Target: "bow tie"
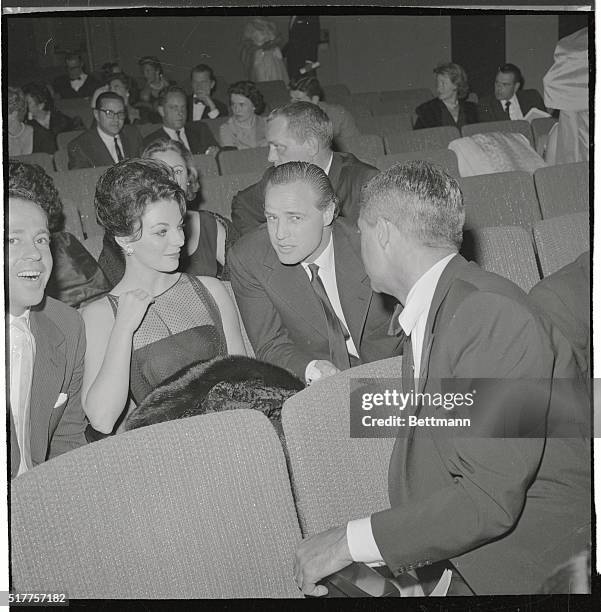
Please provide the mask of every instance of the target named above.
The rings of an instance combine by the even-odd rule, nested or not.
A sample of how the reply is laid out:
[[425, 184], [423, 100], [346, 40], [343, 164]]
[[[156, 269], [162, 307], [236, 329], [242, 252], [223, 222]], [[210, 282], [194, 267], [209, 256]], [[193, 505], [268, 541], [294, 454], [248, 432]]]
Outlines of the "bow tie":
[[403, 309], [403, 305], [399, 303], [395, 308], [394, 312], [391, 319], [387, 333], [390, 336], [394, 336], [401, 337], [406, 335], [399, 322], [399, 317]]

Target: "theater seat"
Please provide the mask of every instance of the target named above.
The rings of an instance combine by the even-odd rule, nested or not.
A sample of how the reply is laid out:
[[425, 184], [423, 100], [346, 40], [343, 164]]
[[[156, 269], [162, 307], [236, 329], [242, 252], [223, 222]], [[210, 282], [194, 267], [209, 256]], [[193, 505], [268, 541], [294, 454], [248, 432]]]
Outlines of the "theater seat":
[[573, 261], [584, 252], [590, 249], [590, 225], [588, 212], [581, 212], [542, 220], [535, 224], [533, 228], [534, 238], [543, 276], [548, 276]]
[[47, 153], [39, 152], [25, 155], [10, 157], [10, 160], [13, 160], [29, 164], [35, 164], [40, 166], [48, 173], [54, 172], [53, 156]]
[[219, 153], [218, 160], [221, 175], [241, 174], [251, 172], [264, 172], [270, 164], [268, 160], [269, 147], [259, 147], [240, 150], [226, 150]]
[[589, 162], [578, 162], [551, 166], [537, 170], [534, 174], [535, 185], [541, 207], [543, 219], [579, 212], [585, 212], [589, 210], [590, 203], [589, 196]]
[[286, 598], [301, 597], [293, 576], [294, 551], [300, 536], [282, 445], [270, 421], [259, 411], [233, 410], [171, 421], [134, 430], [70, 451], [14, 479], [11, 484], [11, 539], [12, 587], [19, 592], [66, 592], [75, 599]]
[[388, 496], [388, 465], [395, 438], [350, 438], [349, 381], [353, 378], [370, 377], [399, 378], [401, 370], [401, 358], [397, 357], [355, 367], [314, 383], [285, 402], [282, 414], [282, 421], [287, 444], [293, 487], [301, 528], [305, 537], [390, 507]]
[[260, 172], [235, 174], [224, 176], [208, 177], [202, 181], [201, 189], [203, 201], [202, 209], [215, 211], [231, 220], [231, 208], [232, 200], [238, 191], [242, 190], [257, 182], [261, 176]]
[[59, 150], [64, 150], [66, 151], [70, 142], [79, 136], [84, 133], [84, 130], [74, 130], [72, 131], [64, 132], [57, 134], [57, 146]]
[[364, 162], [374, 165], [377, 158], [384, 154], [384, 147], [382, 137], [376, 134], [361, 134], [346, 140], [346, 149], [353, 154], [359, 159]]
[[540, 280], [533, 243], [530, 233], [522, 227], [508, 226], [502, 227], [482, 228], [464, 232], [464, 237], [461, 253], [466, 259], [476, 262], [484, 269], [509, 279], [527, 292]]
[[193, 163], [199, 174], [200, 181], [202, 182], [203, 177], [218, 176], [219, 172], [217, 162], [214, 156], [202, 154], [196, 154], [192, 156]]
[[361, 133], [371, 133], [380, 135], [382, 138], [392, 134], [393, 135], [403, 134], [412, 129], [411, 119], [411, 115], [407, 113], [391, 114], [360, 118], [355, 119], [358, 128]]
[[439, 166], [453, 177], [459, 178], [459, 174], [457, 157], [455, 153], [448, 149], [432, 149], [430, 150], [406, 152], [380, 156], [376, 161], [376, 166], [381, 170], [385, 170], [398, 163], [404, 163], [416, 160], [425, 160]]
[[460, 137], [459, 129], [453, 127], [435, 127], [397, 133], [389, 133], [384, 135], [385, 148], [387, 154], [391, 154], [414, 151], [421, 151], [433, 149], [447, 148], [449, 143], [453, 140]]

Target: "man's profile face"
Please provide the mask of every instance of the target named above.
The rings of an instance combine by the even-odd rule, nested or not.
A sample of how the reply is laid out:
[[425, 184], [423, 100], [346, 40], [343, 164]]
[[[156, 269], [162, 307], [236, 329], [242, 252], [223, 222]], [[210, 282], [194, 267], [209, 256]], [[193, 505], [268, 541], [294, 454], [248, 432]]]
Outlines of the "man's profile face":
[[302, 261], [310, 262], [315, 260], [324, 249], [329, 239], [329, 233], [323, 230], [332, 222], [333, 214], [332, 205], [324, 210], [316, 208], [320, 198], [312, 186], [302, 181], [298, 181], [284, 185], [268, 185], [265, 198], [265, 213], [270, 241], [281, 263], [289, 265], [297, 264]]
[[301, 161], [312, 162], [312, 152], [308, 143], [298, 142], [295, 136], [289, 133], [287, 119], [283, 117], [276, 117], [267, 122], [266, 136], [269, 146], [269, 151], [268, 160], [276, 166], [293, 161]]
[[519, 88], [519, 84], [515, 80], [515, 75], [512, 73], [508, 73], [498, 72], [495, 81], [495, 96], [498, 101], [506, 100], [510, 100]]
[[65, 61], [67, 73], [70, 80], [76, 79], [80, 77], [82, 73], [82, 61], [78, 58], [70, 58]]
[[193, 72], [191, 79], [191, 84], [194, 96], [209, 96], [212, 90], [215, 85], [215, 81], [211, 80], [210, 76], [208, 72]]
[[387, 268], [387, 266], [383, 260], [380, 245], [377, 236], [377, 228], [375, 224], [371, 225], [361, 215], [358, 220], [358, 226], [360, 234], [361, 255], [365, 270], [370, 279], [370, 283], [374, 292], [386, 292], [384, 283], [381, 277]]
[[9, 310], [12, 315], [19, 316], [27, 309], [40, 303], [44, 296], [44, 291], [52, 269], [52, 258], [50, 250], [50, 236], [45, 212], [37, 204], [21, 198], [9, 197], [8, 235], [7, 240], [8, 245], [6, 266], [9, 280]]
[[119, 99], [108, 98], [101, 101], [101, 109], [94, 110], [94, 115], [99, 127], [103, 132], [112, 137], [117, 136], [123, 128], [126, 113], [123, 100]]
[[186, 122], [187, 117], [186, 100], [184, 94], [177, 92], [172, 92], [167, 95], [163, 106], [159, 106], [159, 112], [163, 119], [164, 126], [174, 130], [178, 130], [183, 128]]

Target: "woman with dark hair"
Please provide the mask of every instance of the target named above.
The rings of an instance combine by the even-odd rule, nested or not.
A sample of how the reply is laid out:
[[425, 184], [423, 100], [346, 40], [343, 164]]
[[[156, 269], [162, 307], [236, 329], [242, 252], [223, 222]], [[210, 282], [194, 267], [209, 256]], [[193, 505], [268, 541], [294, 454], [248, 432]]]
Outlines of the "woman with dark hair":
[[232, 113], [227, 122], [220, 126], [220, 144], [224, 147], [234, 147], [238, 149], [243, 149], [267, 146], [266, 134], [266, 123], [265, 118], [260, 116], [265, 111], [265, 104], [261, 93], [253, 81], [240, 81], [230, 86], [228, 90], [228, 96]]
[[436, 83], [437, 97], [416, 107], [417, 118], [414, 129], [448, 126], [452, 126], [461, 129], [464, 125], [478, 122], [478, 112], [476, 104], [465, 99], [469, 92], [468, 79], [465, 71], [460, 65], [452, 63], [438, 65], [433, 71], [436, 76]]
[[27, 123], [33, 126], [37, 125], [40, 128], [51, 131], [55, 136], [60, 133], [73, 130], [84, 129], [83, 123], [79, 117], [70, 117], [55, 109], [53, 100], [48, 90], [45, 86], [38, 83], [29, 83], [23, 87], [28, 109], [28, 118]]
[[332, 122], [333, 132], [333, 148], [337, 151], [349, 151], [349, 140], [360, 135], [359, 131], [351, 114], [341, 105], [327, 103], [323, 101], [324, 95], [322, 88], [317, 78], [313, 76], [305, 76], [289, 82], [290, 97], [292, 101], [307, 101], [317, 105], [326, 113]]
[[161, 90], [171, 84], [164, 76], [162, 66], [158, 58], [151, 56], [144, 56], [138, 62], [143, 75], [146, 82], [144, 86], [140, 91], [139, 96], [140, 102], [152, 108], [156, 108], [156, 104], [158, 100]]
[[[212, 211], [198, 210], [198, 195], [200, 187], [198, 173], [189, 150], [176, 140], [155, 140], [142, 152], [142, 158], [159, 160], [171, 167], [176, 180], [186, 195], [187, 210], [184, 229], [186, 237], [185, 251], [180, 258], [179, 271], [194, 275], [210, 276], [225, 280], [230, 279], [226, 266], [226, 251], [239, 235], [228, 219]], [[105, 234], [102, 252], [98, 262], [114, 287], [121, 279], [125, 270], [125, 258], [122, 250], [115, 242], [113, 238]]]
[[6, 99], [7, 113], [8, 152], [10, 157], [42, 152], [52, 154], [57, 150], [55, 135], [49, 130], [36, 123], [29, 125], [24, 122], [27, 111], [26, 97], [20, 88], [8, 86]]
[[186, 208], [186, 197], [173, 172], [165, 163], [149, 159], [129, 159], [109, 168], [98, 181], [95, 197], [96, 216], [106, 232], [125, 253], [125, 274], [109, 295], [87, 305], [82, 311], [86, 327], [87, 345], [82, 390], [82, 404], [91, 425], [86, 434], [90, 441], [112, 432], [131, 395], [137, 405], [156, 387], [175, 373], [193, 363], [202, 362], [232, 354], [246, 355], [235, 307], [225, 287], [216, 278], [192, 276], [178, 271], [180, 252], [185, 243], [183, 227]]
[[131, 103], [130, 80], [124, 73], [114, 73], [107, 80], [108, 91], [111, 91], [121, 96], [124, 101], [127, 114], [126, 123], [131, 124], [139, 122], [144, 122], [141, 114], [141, 110], [134, 107]]

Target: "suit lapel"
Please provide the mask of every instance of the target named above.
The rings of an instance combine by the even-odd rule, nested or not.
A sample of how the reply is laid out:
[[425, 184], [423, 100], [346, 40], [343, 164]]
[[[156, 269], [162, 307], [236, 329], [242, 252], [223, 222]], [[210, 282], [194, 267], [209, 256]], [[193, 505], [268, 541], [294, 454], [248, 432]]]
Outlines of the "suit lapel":
[[336, 221], [333, 227], [333, 233], [336, 279], [340, 300], [347, 323], [355, 344], [358, 350], [369, 306], [371, 301], [372, 293], [369, 278], [365, 272], [361, 259]]
[[66, 367], [65, 340], [64, 336], [57, 326], [43, 313], [32, 310], [30, 319], [31, 329], [36, 341], [36, 348], [30, 406], [31, 448], [32, 458], [35, 464], [45, 460], [49, 437], [49, 424], [51, 413], [63, 385]]
[[338, 153], [334, 152], [328, 176], [335, 192], [338, 193], [338, 188], [342, 167], [342, 158]]
[[190, 147], [191, 153], [195, 154], [200, 151], [200, 144], [198, 143], [197, 134], [195, 130], [189, 125], [184, 126], [184, 131]]

